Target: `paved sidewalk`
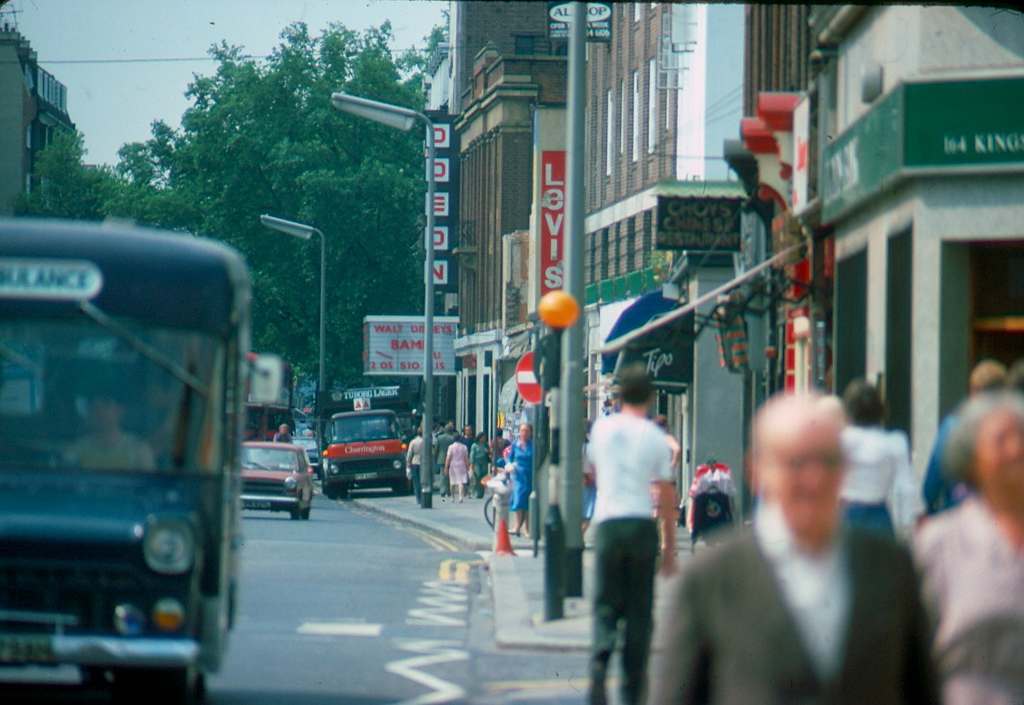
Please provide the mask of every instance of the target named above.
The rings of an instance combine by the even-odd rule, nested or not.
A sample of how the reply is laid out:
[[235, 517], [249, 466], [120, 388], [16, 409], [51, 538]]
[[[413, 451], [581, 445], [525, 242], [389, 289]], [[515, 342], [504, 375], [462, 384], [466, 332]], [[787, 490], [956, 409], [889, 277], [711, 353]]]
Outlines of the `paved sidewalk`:
[[[352, 495], [351, 504], [365, 510], [382, 514], [396, 521], [414, 526], [452, 542], [467, 550], [480, 551], [491, 551], [494, 545], [494, 535], [483, 514], [484, 499], [466, 499], [463, 503], [452, 502], [450, 498], [443, 499], [437, 494], [432, 495], [433, 505], [431, 509], [421, 509], [412, 495], [401, 497], [357, 492]], [[525, 537], [513, 537], [511, 537], [514, 551], [532, 554], [532, 542]]]
[[[563, 619], [544, 623], [544, 565], [543, 542], [538, 557], [532, 556], [532, 542], [524, 538], [512, 538], [516, 557], [492, 555], [493, 537], [483, 515], [483, 500], [468, 499], [463, 503], [442, 502], [435, 494], [433, 509], [422, 510], [413, 498], [356, 494], [351, 504], [368, 511], [375, 512], [451, 541], [466, 549], [485, 552], [493, 591], [495, 635], [496, 644], [499, 648], [587, 652], [590, 645], [592, 630], [591, 608], [594, 553], [588, 546], [584, 553], [584, 581], [582, 598], [565, 598]], [[667, 600], [679, 575], [655, 579], [655, 622], [667, 607]], [[678, 564], [681, 572], [692, 558], [685, 532], [678, 533]], [[657, 630], [653, 649], [658, 648]], [[586, 539], [593, 539], [589, 531]]]

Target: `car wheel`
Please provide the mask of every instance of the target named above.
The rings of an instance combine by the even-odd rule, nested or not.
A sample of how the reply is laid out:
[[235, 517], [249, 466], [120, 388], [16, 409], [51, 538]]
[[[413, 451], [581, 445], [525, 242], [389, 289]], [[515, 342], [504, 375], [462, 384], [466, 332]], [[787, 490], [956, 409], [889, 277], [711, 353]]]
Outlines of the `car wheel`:
[[302, 510], [301, 515], [301, 520], [309, 520], [311, 512], [311, 506], [307, 506], [306, 508]]
[[407, 483], [408, 482], [404, 481], [397, 481], [392, 485], [392, 489], [393, 493], [397, 496], [405, 496], [409, 494]]
[[290, 516], [291, 520], [301, 520], [301, 509], [297, 506], [290, 510]]
[[322, 490], [323, 495], [329, 499], [333, 501], [336, 497], [333, 487], [324, 486]]
[[350, 488], [347, 486], [342, 486], [337, 489], [336, 494], [337, 498], [346, 500], [350, 498]]

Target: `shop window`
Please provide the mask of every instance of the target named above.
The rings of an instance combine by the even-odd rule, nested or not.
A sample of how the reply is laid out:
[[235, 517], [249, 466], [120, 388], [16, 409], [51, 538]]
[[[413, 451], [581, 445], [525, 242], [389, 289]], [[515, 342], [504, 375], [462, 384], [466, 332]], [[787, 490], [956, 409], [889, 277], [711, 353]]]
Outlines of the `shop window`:
[[912, 264], [912, 232], [908, 230], [890, 238], [887, 245], [886, 300], [886, 352], [885, 393], [889, 427], [902, 430], [910, 436], [912, 415], [912, 361], [913, 345], [912, 316], [913, 269]]
[[864, 377], [866, 369], [867, 288], [867, 253], [865, 249], [838, 262], [836, 268], [835, 325], [835, 346], [834, 391], [840, 395], [849, 382], [857, 378]]

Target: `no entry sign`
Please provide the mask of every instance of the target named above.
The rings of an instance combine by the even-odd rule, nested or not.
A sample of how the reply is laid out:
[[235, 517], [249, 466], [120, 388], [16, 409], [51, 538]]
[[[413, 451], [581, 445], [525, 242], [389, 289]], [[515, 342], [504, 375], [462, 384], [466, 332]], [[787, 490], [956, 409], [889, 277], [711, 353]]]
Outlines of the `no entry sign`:
[[527, 352], [519, 361], [516, 366], [515, 375], [517, 387], [520, 395], [526, 403], [535, 404], [540, 404], [543, 398], [543, 394], [541, 386], [536, 378], [533, 370], [534, 356], [534, 352]]

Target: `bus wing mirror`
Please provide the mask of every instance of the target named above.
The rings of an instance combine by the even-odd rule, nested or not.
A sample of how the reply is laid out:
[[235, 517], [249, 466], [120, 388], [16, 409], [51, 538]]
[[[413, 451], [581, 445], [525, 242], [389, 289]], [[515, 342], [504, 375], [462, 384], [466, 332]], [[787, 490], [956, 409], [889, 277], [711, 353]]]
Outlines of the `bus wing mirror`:
[[284, 362], [279, 356], [270, 354], [260, 354], [252, 361], [250, 369], [250, 388], [249, 399], [250, 403], [267, 404], [278, 402], [281, 397], [284, 375]]

